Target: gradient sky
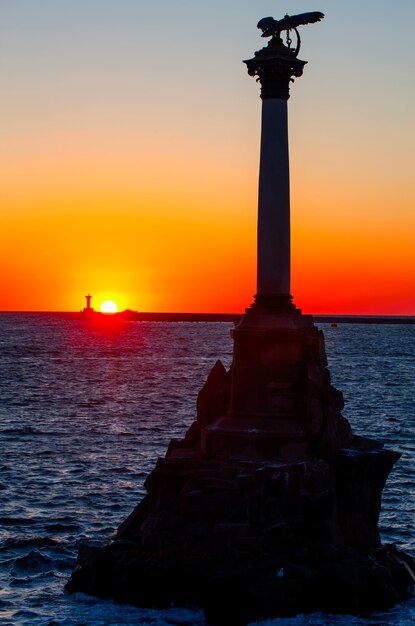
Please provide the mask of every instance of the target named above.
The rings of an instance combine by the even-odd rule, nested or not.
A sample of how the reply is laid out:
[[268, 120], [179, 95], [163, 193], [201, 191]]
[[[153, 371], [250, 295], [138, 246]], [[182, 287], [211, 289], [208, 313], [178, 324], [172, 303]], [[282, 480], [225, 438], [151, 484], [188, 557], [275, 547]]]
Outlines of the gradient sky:
[[260, 18], [320, 9], [327, 15], [323, 22], [302, 28], [301, 58], [309, 62], [302, 77], [292, 86], [289, 104], [292, 220], [292, 291], [297, 307], [313, 313], [415, 314], [415, 245], [414, 118], [415, 0], [309, 0], [280, 2], [263, 0], [0, 0], [0, 208], [0, 310], [77, 310], [85, 305], [84, 295], [90, 291], [95, 306], [110, 297], [122, 308], [159, 311], [202, 311], [239, 312], [249, 305], [255, 292], [257, 191], [260, 127], [260, 89], [241, 62], [265, 43], [255, 25]]

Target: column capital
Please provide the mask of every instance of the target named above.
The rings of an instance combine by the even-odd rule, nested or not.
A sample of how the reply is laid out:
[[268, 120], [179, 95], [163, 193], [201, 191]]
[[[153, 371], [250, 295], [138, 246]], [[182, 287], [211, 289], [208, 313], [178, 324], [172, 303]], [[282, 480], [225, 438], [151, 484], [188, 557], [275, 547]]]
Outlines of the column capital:
[[248, 74], [252, 76], [256, 76], [261, 85], [261, 99], [278, 98], [289, 99], [289, 84], [295, 79], [292, 77], [298, 77], [302, 75], [304, 66], [307, 62], [297, 58], [296, 53], [293, 49], [285, 46], [280, 37], [273, 37], [269, 42], [268, 46], [256, 52], [254, 58], [242, 61], [247, 65]]

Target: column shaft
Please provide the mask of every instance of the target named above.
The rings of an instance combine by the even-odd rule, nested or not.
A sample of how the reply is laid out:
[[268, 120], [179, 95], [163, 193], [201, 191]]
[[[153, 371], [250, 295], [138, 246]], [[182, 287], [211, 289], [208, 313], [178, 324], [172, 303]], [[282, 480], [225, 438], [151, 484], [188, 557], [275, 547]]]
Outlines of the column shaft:
[[287, 110], [287, 100], [283, 98], [263, 98], [262, 103], [262, 123], [259, 186], [258, 223], [258, 250], [257, 295], [278, 295], [290, 293], [290, 212], [289, 179], [288, 127]]

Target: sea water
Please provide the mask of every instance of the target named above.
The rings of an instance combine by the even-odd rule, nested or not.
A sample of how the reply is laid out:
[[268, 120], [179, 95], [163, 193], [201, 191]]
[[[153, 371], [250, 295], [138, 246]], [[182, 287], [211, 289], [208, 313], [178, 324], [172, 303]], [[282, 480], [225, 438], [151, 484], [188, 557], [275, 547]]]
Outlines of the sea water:
[[[228, 367], [232, 358], [231, 323], [127, 322], [117, 325], [107, 323], [96, 325], [67, 314], [0, 314], [0, 319], [0, 620], [2, 624], [45, 626], [146, 624], [151, 625], [204, 625], [203, 612], [192, 608], [159, 611], [119, 605], [80, 594], [67, 595], [63, 588], [75, 565], [78, 542], [83, 539], [107, 540], [112, 537], [117, 527], [144, 495], [143, 482], [159, 456], [164, 456], [170, 438], [182, 436], [195, 417], [196, 396], [217, 358]], [[414, 358], [415, 325], [340, 325], [336, 328], [323, 324], [333, 384], [345, 394], [347, 415], [355, 432], [380, 440], [403, 455], [393, 470], [384, 491], [380, 525], [383, 542], [393, 542], [415, 556], [415, 421], [413, 402], [415, 385]], [[415, 623], [415, 601], [410, 600], [386, 613], [363, 618], [317, 614], [263, 622], [269, 626], [336, 625], [407, 625]]]

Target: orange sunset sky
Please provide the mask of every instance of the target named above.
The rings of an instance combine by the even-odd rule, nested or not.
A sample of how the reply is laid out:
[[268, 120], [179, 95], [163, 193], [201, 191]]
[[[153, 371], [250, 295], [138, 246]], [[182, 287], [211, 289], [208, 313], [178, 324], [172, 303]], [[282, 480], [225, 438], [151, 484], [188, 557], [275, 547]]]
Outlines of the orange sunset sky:
[[327, 16], [320, 24], [303, 27], [300, 58], [309, 61], [303, 76], [292, 85], [289, 103], [292, 230], [292, 291], [295, 303], [307, 313], [415, 315], [415, 252], [414, 115], [415, 3], [411, 0], [293, 1], [191, 0], [143, 2], [135, 0], [17, 0], [0, 2], [0, 74], [1, 86], [0, 207], [0, 310], [68, 311], [81, 309], [89, 291], [95, 307], [109, 297], [121, 308], [154, 311], [240, 312], [253, 301], [256, 271], [256, 218], [260, 128], [260, 89], [241, 63], [266, 43], [255, 26], [260, 17], [321, 9]]

